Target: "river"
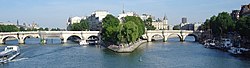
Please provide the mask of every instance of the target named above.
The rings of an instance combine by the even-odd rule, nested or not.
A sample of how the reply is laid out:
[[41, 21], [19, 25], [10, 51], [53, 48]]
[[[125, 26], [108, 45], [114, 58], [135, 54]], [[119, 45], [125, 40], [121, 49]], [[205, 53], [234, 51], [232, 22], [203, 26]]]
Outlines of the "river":
[[[168, 39], [168, 42], [156, 41], [142, 44], [141, 46], [132, 53], [116, 53], [102, 47], [90, 46], [84, 47], [77, 44], [73, 43], [60, 44], [60, 40], [56, 39], [49, 41], [50, 44], [42, 45], [38, 44], [40, 39], [30, 39], [25, 41], [28, 43], [20, 45], [21, 50], [21, 54], [11, 62], [4, 64], [0, 64], [0, 68], [4, 67], [5, 68], [246, 68], [250, 67], [250, 60], [243, 58], [233, 56], [226, 52], [214, 49], [209, 49], [205, 48], [200, 44], [196, 42], [193, 42], [193, 37], [188, 37], [186, 42], [179, 42], [179, 38]], [[7, 41], [5, 45], [0, 46], [0, 50], [3, 50], [6, 45], [13, 45], [17, 43], [17, 41]]]

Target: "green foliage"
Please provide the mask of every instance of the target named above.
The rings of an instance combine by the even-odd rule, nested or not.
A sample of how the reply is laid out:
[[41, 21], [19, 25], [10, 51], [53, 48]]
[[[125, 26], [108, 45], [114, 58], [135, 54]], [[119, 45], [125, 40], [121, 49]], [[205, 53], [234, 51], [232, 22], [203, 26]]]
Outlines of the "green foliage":
[[89, 22], [86, 20], [81, 20], [80, 23], [75, 23], [70, 26], [72, 28], [69, 30], [74, 31], [82, 31], [89, 30]]
[[213, 35], [218, 36], [222, 36], [220, 35], [227, 34], [229, 32], [233, 32], [235, 29], [235, 23], [232, 19], [232, 17], [228, 14], [230, 13], [225, 12], [219, 13], [218, 16], [212, 16], [209, 20], [208, 18], [202, 26], [202, 29], [205, 30], [212, 29], [212, 31]]
[[38, 29], [33, 28], [29, 28], [25, 31], [37, 31]]
[[122, 26], [120, 26], [120, 32], [119, 30], [118, 38], [121, 43], [129, 43], [134, 42], [138, 39], [139, 35], [138, 29], [139, 30], [137, 25], [133, 22], [131, 21], [127, 21], [129, 22], [124, 23], [122, 28]]
[[53, 28], [49, 31], [60, 31], [60, 28]]
[[125, 17], [123, 22], [125, 23], [120, 23], [119, 19], [118, 19], [115, 17], [111, 15], [107, 15], [103, 20], [102, 38], [105, 43], [116, 44], [122, 44], [133, 43], [143, 35], [145, 31], [145, 26], [143, 22], [139, 17], [133, 16], [129, 16]]
[[118, 32], [119, 23], [120, 23], [119, 19], [118, 19], [112, 15], [108, 15], [103, 19], [102, 23], [103, 22], [102, 37], [102, 38], [104, 42], [108, 42], [113, 44], [117, 44], [118, 40], [117, 36], [119, 31]]
[[37, 30], [42, 31], [43, 31], [45, 30], [41, 27]]
[[49, 31], [49, 27], [48, 29], [47, 27], [43, 30], [48, 31]]
[[[219, 23], [217, 24], [217, 28], [221, 29], [220, 30], [219, 32], [222, 34], [227, 34], [225, 33], [232, 32], [235, 28], [235, 22], [233, 21], [231, 16], [226, 12], [221, 12], [223, 13], [219, 13], [219, 14], [215, 21], [215, 22]], [[212, 32], [215, 33], [217, 32]], [[215, 23], [214, 25], [216, 25]]]
[[137, 38], [140, 38], [145, 32], [145, 25], [143, 21], [142, 21], [140, 17], [132, 16], [126, 16], [125, 19], [125, 23], [130, 21], [135, 23], [138, 27], [138, 32], [139, 34]]
[[19, 27], [20, 31], [26, 31], [24, 27], [20, 27], [20, 29]]
[[149, 17], [149, 18], [144, 21], [145, 25], [145, 26], [147, 29], [148, 30], [155, 30], [156, 29], [152, 24], [152, 18]]
[[14, 32], [19, 31], [19, 27], [18, 29], [15, 25], [0, 25], [0, 32]]
[[173, 28], [173, 30], [180, 30], [180, 25], [175, 25]]
[[248, 39], [250, 39], [250, 35], [249, 37], [250, 33], [249, 30], [250, 32], [250, 16], [244, 16], [246, 17], [242, 17], [238, 20], [236, 25], [236, 29], [240, 35], [247, 38]]

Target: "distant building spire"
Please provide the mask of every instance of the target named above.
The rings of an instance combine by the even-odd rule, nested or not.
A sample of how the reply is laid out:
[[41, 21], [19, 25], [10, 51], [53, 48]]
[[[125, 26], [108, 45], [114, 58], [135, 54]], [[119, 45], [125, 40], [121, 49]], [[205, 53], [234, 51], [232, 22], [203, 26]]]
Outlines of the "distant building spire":
[[15, 25], [19, 25], [19, 22], [17, 18], [17, 24]]
[[163, 20], [168, 20], [166, 14], [164, 14], [164, 16]]
[[124, 1], [122, 4], [122, 12], [124, 15], [125, 11], [124, 6]]

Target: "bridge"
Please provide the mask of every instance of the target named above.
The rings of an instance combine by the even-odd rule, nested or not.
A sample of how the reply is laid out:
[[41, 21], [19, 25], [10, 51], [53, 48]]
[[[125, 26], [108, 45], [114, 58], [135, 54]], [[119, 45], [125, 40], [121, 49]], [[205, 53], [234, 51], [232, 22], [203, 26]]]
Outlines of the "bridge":
[[173, 35], [177, 35], [179, 37], [180, 41], [185, 41], [185, 38], [188, 36], [194, 36], [196, 42], [197, 41], [198, 41], [200, 37], [201, 33], [201, 32], [196, 31], [198, 32], [187, 30], [147, 30], [145, 35], [144, 36], [145, 39], [146, 37], [149, 42], [153, 40], [151, 39], [155, 36], [159, 36], [163, 37], [163, 41], [168, 41], [166, 40], [170, 37], [169, 36]]
[[43, 39], [43, 41], [47, 39], [48, 38], [60, 38], [62, 43], [66, 43], [68, 38], [70, 37], [74, 37], [72, 36], [76, 37], [80, 38], [80, 39], [85, 41], [89, 38], [91, 37], [95, 37], [99, 38], [100, 36], [100, 32], [98, 31], [29, 31], [27, 32], [4, 32], [0, 33], [0, 44], [4, 44], [7, 38], [15, 38], [17, 39], [19, 44], [23, 44], [25, 43], [25, 39], [30, 37], [41, 38], [42, 41]]
[[[23, 44], [25, 43], [25, 39], [28, 38], [32, 37], [39, 38], [43, 41], [46, 41], [46, 39], [51, 38], [60, 38], [62, 43], [66, 43], [70, 36], [71, 37], [77, 37], [82, 40], [85, 41], [87, 41], [89, 38], [94, 37], [98, 38], [100, 40], [101, 38], [100, 31], [28, 31], [26, 32], [1, 32], [0, 35], [0, 44], [4, 44], [5, 43], [7, 38], [15, 38], [17, 39], [19, 44]], [[187, 36], [191, 36], [190, 35], [195, 37], [196, 41], [198, 40], [201, 33], [202, 32], [198, 32], [183, 30], [147, 30], [145, 34], [142, 36], [145, 38], [150, 42], [154, 36], [160, 36], [164, 38], [164, 41], [168, 41], [167, 40], [170, 35], [177, 35], [180, 39], [180, 41], [184, 41]]]

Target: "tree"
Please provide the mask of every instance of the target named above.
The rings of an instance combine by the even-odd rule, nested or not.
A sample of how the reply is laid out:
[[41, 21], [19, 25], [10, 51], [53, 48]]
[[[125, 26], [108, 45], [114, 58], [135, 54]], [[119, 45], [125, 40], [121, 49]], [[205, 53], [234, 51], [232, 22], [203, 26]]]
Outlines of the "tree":
[[108, 15], [103, 19], [102, 24], [103, 22], [102, 36], [103, 41], [107, 43], [116, 44], [118, 43], [118, 38], [117, 37], [119, 30], [118, 32], [118, 27], [120, 23], [119, 19], [118, 19], [112, 15]]
[[19, 27], [18, 29], [15, 25], [0, 25], [0, 32], [14, 32], [19, 31]]
[[235, 23], [232, 18], [229, 14], [230, 13], [224, 12], [220, 13], [219, 12], [218, 16], [213, 16], [209, 18], [211, 19], [206, 19], [205, 23], [202, 25], [202, 28], [205, 30], [211, 29], [212, 30], [212, 34], [215, 36], [221, 36], [228, 33], [228, 32], [232, 32], [235, 31]]
[[175, 25], [173, 28], [173, 30], [180, 30], [180, 25]]
[[143, 21], [142, 21], [140, 17], [132, 16], [126, 16], [125, 19], [125, 23], [129, 21], [136, 23], [134, 24], [138, 26], [138, 32], [139, 34], [137, 38], [140, 38], [145, 32], [145, 25]]
[[227, 34], [225, 33], [232, 32], [235, 28], [235, 23], [232, 19], [232, 17], [228, 14], [230, 13], [225, 12], [221, 12], [223, 13], [219, 13], [215, 21], [216, 22], [219, 24], [215, 24], [218, 26], [216, 27], [220, 29], [220, 35], [223, 34]]
[[250, 35], [249, 37], [250, 33], [249, 30], [250, 32], [250, 16], [243, 16], [245, 17], [241, 17], [237, 22], [236, 27], [237, 32], [242, 36], [248, 38], [246, 39], [250, 39]]
[[38, 30], [43, 31], [44, 30], [41, 26]]
[[150, 17], [144, 21], [145, 25], [145, 26], [147, 29], [148, 30], [155, 30], [156, 29], [152, 24], [152, 18]]
[[83, 20], [83, 19], [79, 22], [81, 23], [75, 23], [69, 26], [71, 27], [70, 30], [73, 31], [82, 31], [89, 30], [89, 22], [87, 20]]
[[124, 24], [124, 28], [125, 36], [127, 43], [135, 42], [138, 37], [139, 39], [139, 30], [138, 32], [139, 29], [137, 25], [132, 21], [129, 21]]
[[20, 27], [20, 29], [19, 27], [20, 31], [26, 31], [24, 27]]
[[48, 31], [49, 31], [49, 27], [48, 29], [47, 27], [43, 30]]

